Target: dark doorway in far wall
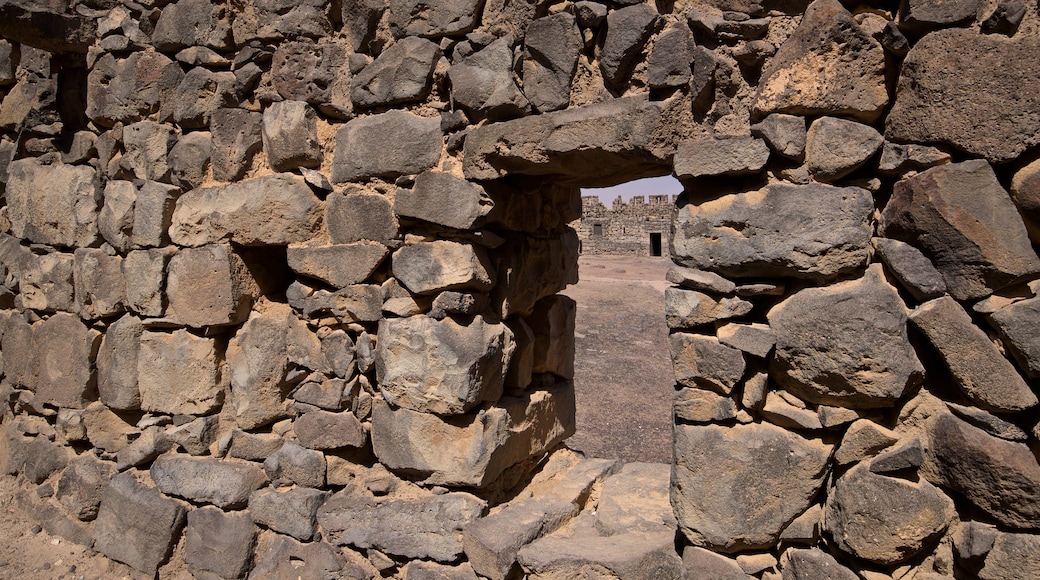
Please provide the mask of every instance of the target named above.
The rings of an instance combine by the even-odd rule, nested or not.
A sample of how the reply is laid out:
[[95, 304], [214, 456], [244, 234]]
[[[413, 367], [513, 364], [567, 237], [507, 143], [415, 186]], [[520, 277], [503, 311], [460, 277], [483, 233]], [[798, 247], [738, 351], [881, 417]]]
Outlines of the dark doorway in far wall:
[[649, 234], [650, 238], [650, 256], [654, 257], [658, 257], [662, 256], [662, 234], [657, 232], [652, 232]]

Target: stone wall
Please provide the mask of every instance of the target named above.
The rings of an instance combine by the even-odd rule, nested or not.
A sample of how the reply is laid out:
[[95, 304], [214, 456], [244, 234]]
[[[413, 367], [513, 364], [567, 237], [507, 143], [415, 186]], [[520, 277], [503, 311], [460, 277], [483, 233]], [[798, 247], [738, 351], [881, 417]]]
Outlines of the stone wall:
[[[169, 560], [202, 578], [486, 578], [533, 577], [840, 579], [1034, 578], [1040, 566], [1040, 468], [1038, 446], [1040, 175], [1040, 18], [1032, 1], [881, 2], [706, 0], [535, 3], [510, 0], [286, 2], [0, 2], [0, 108], [2, 429], [0, 463], [45, 529], [152, 576]], [[670, 467], [579, 458], [558, 445], [573, 432], [573, 302], [556, 293], [577, 278], [579, 187], [600, 187], [670, 172], [684, 183], [668, 241], [674, 263], [664, 304], [676, 374], [674, 464]]]
[[669, 256], [670, 229], [675, 216], [675, 202], [677, 196], [659, 195], [650, 195], [648, 204], [646, 196], [635, 196], [626, 204], [619, 195], [614, 201], [610, 210], [603, 204], [598, 196], [582, 196], [582, 217], [569, 225], [577, 232], [580, 246], [579, 251], [584, 254], [604, 255]]

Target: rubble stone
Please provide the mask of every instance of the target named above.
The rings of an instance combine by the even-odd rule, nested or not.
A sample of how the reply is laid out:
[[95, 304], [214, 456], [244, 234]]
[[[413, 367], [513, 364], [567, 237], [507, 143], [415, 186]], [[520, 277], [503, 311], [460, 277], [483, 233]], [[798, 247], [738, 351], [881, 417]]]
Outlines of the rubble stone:
[[181, 328], [171, 333], [148, 331], [142, 333], [137, 356], [137, 382], [141, 398], [141, 409], [145, 411], [174, 414], [207, 414], [217, 409], [222, 404], [227, 379], [215, 340], [194, 335]]
[[276, 171], [287, 171], [301, 167], [314, 168], [320, 166], [322, 159], [322, 151], [317, 134], [316, 113], [307, 103], [300, 101], [282, 101], [271, 105], [263, 112], [263, 147], [270, 165]]
[[185, 563], [192, 574], [199, 576], [211, 574], [224, 578], [238, 578], [244, 575], [252, 563], [253, 551], [257, 541], [257, 531], [250, 516], [243, 512], [226, 512], [213, 506], [204, 506], [188, 512], [185, 533]]
[[184, 523], [186, 509], [180, 502], [162, 496], [157, 489], [143, 484], [131, 470], [114, 476], [103, 493], [97, 519], [93, 531], [94, 549], [108, 557], [124, 563], [145, 574], [155, 575], [159, 566], [167, 559], [176, 542]]
[[440, 47], [429, 40], [416, 37], [406, 37], [392, 45], [352, 79], [351, 98], [356, 106], [365, 107], [392, 105], [422, 100], [429, 92], [433, 70], [441, 54]]
[[403, 175], [419, 173], [434, 166], [439, 161], [442, 139], [438, 119], [421, 117], [402, 111], [392, 111], [385, 113], [355, 119], [343, 125], [337, 132], [334, 158], [331, 178], [334, 184], [374, 177], [384, 177], [391, 178]]

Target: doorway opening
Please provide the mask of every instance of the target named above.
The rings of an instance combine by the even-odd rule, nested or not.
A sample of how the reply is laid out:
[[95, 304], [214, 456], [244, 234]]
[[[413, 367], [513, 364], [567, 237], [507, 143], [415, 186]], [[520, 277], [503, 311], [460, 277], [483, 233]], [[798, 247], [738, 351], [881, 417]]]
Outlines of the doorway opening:
[[579, 282], [561, 292], [576, 301], [575, 358], [576, 433], [566, 443], [589, 456], [645, 462], [670, 463], [672, 456], [672, 402], [675, 380], [669, 353], [668, 330], [664, 320], [664, 291], [669, 285], [664, 278], [672, 260], [664, 256], [665, 234], [670, 228], [677, 195], [683, 187], [671, 177], [632, 181], [615, 188], [582, 190], [583, 219], [571, 224], [578, 233], [582, 251], [579, 260]]

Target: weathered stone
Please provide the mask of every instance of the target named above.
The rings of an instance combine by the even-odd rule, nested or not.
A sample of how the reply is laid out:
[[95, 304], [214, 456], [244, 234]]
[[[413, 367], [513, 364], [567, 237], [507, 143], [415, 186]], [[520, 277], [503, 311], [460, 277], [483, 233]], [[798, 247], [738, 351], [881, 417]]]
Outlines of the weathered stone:
[[1002, 533], [998, 532], [994, 541], [993, 546], [986, 556], [984, 565], [978, 573], [979, 580], [997, 580], [1026, 579], [1033, 575], [1040, 564], [1038, 553], [1040, 546], [1040, 537], [1033, 534]]
[[76, 302], [76, 308], [84, 319], [102, 318], [123, 312], [126, 299], [126, 283], [122, 268], [122, 258], [117, 255], [113, 256], [100, 249], [86, 248], [77, 248], [74, 254], [74, 279]]
[[861, 419], [852, 423], [847, 430], [834, 457], [838, 465], [846, 465], [860, 461], [876, 454], [882, 450], [891, 446], [898, 441], [898, 436], [890, 430], [867, 419]]
[[132, 245], [134, 207], [138, 192], [131, 181], [113, 180], [107, 183], [104, 189], [104, 203], [98, 216], [98, 229], [104, 239], [118, 251], [125, 252], [129, 250]]
[[428, 0], [390, 0], [388, 18], [393, 36], [400, 39], [406, 36], [439, 37], [468, 32], [477, 24], [480, 4], [474, 0], [453, 0], [449, 2], [432, 2]]
[[572, 536], [550, 535], [522, 548], [517, 559], [532, 578], [569, 578], [578, 577], [590, 571], [610, 577], [649, 580], [655, 578], [680, 578], [682, 564], [674, 546], [674, 529], [654, 532], [628, 532], [610, 536], [600, 536], [589, 530]]
[[871, 123], [879, 117], [888, 101], [885, 79], [885, 55], [882, 46], [855, 22], [852, 15], [836, 0], [817, 0], [808, 7], [797, 29], [780, 47], [763, 72], [753, 105], [754, 113], [761, 115], [777, 112], [799, 115], [842, 115]]
[[562, 12], [533, 20], [528, 26], [524, 39], [523, 82], [523, 93], [537, 112], [546, 112], [564, 108], [569, 104], [571, 82], [577, 68], [578, 58], [583, 45], [581, 33], [577, 26], [573, 15]]
[[992, 169], [986, 161], [976, 160], [936, 167], [896, 184], [892, 198], [882, 215], [882, 229], [885, 235], [917, 246], [928, 256], [943, 275], [950, 292], [954, 297], [962, 300], [979, 298], [1012, 283], [1020, 277], [1040, 271], [1040, 260], [1032, 249], [1024, 226], [1010, 197], [997, 181]]
[[980, 29], [983, 34], [1003, 34], [1007, 36], [1013, 36], [1024, 18], [1027, 9], [1024, 3], [1013, 0], [1005, 0], [1000, 2], [994, 10], [981, 24]]
[[732, 282], [714, 273], [677, 266], [671, 266], [666, 274], [666, 280], [683, 288], [704, 292], [711, 292], [721, 294], [729, 294], [735, 291], [736, 285]]
[[139, 436], [118, 452], [115, 467], [117, 471], [123, 471], [131, 467], [142, 466], [150, 463], [157, 457], [173, 448], [176, 444], [165, 437], [164, 431], [159, 427], [154, 425], [144, 429]]
[[235, 94], [236, 79], [233, 73], [226, 71], [218, 72], [210, 71], [202, 67], [196, 67], [189, 70], [173, 92], [169, 102], [164, 103], [164, 108], [171, 109], [167, 116], [183, 128], [204, 128], [209, 126], [212, 114], [222, 108], [236, 106], [238, 101]]
[[[973, 504], [989, 514], [1000, 524], [1012, 529], [1032, 529], [1040, 514], [1040, 463], [1026, 444], [1006, 441], [993, 437], [948, 413], [938, 417], [929, 423], [927, 429], [926, 461], [920, 472], [930, 481], [948, 488], [960, 494]], [[991, 486], [990, 482], [1001, 482]]]
[[131, 310], [143, 316], [163, 316], [165, 309], [166, 266], [173, 253], [170, 248], [130, 251], [123, 261], [123, 271], [126, 282], [126, 306]]
[[916, 248], [904, 242], [887, 238], [876, 238], [871, 241], [877, 254], [900, 284], [918, 301], [924, 301], [940, 297], [946, 292], [946, 285], [940, 273], [924, 255]]
[[825, 530], [841, 550], [862, 559], [885, 565], [899, 564], [917, 555], [937, 536], [944, 532], [955, 514], [953, 501], [927, 481], [912, 482], [875, 474], [864, 465], [853, 469], [839, 479], [828, 497], [824, 522]]
[[331, 541], [338, 545], [348, 545], [363, 549], [376, 549], [387, 554], [414, 559], [431, 559], [443, 562], [452, 562], [463, 554], [462, 529], [482, 515], [487, 509], [485, 502], [467, 493], [453, 492], [440, 495], [425, 495], [413, 498], [399, 498], [393, 497], [377, 499], [362, 491], [348, 490], [333, 494], [318, 511], [319, 522]]
[[363, 322], [376, 322], [382, 318], [381, 310], [383, 302], [379, 286], [374, 284], [362, 284], [349, 286], [333, 292], [322, 290], [315, 291], [295, 282], [289, 289], [290, 293], [298, 291], [309, 293], [298, 298], [290, 296], [290, 304], [308, 318], [320, 318], [326, 316], [332, 316], [342, 323]]
[[134, 206], [132, 234], [133, 245], [138, 248], [155, 247], [166, 245], [169, 241], [167, 232], [171, 224], [176, 201], [180, 194], [180, 190], [174, 186], [154, 181], [145, 181], [138, 189]]
[[293, 384], [288, 375], [291, 366], [288, 357], [288, 335], [291, 327], [301, 324], [288, 305], [271, 303], [261, 310], [252, 312], [247, 320], [229, 342], [226, 353], [231, 385], [231, 403], [234, 410], [237, 424], [241, 429], [252, 429], [289, 416], [289, 408], [286, 397]]
[[578, 508], [575, 504], [562, 498], [550, 496], [546, 497], [535, 497], [511, 502], [492, 515], [477, 520], [464, 527], [462, 538], [464, 551], [475, 572], [493, 580], [503, 580], [519, 570], [516, 561], [517, 554], [522, 547], [547, 534], [551, 533], [578, 513]]
[[886, 141], [883, 146], [878, 166], [878, 173], [885, 176], [900, 177], [910, 171], [921, 171], [939, 165], [949, 163], [951, 159], [950, 155], [934, 147], [912, 144], [904, 145]]
[[246, 506], [250, 493], [267, 483], [267, 479], [260, 467], [253, 463], [202, 457], [194, 457], [173, 453], [162, 455], [153, 462], [150, 471], [150, 475], [160, 490], [164, 493], [203, 503], [209, 503], [221, 508], [233, 508]]
[[[906, 310], [895, 289], [885, 282], [880, 266], [872, 266], [863, 278], [823, 288], [810, 288], [798, 292], [770, 311], [767, 316], [776, 340], [775, 355], [770, 364], [771, 374], [783, 388], [806, 400], [820, 404], [833, 404], [854, 408], [890, 407], [909, 389], [922, 382], [924, 370], [908, 339]], [[871, 312], [867, 318], [857, 313]]]
[[221, 187], [205, 188], [192, 191], [179, 198], [170, 230], [172, 242], [182, 245], [196, 246], [227, 240], [246, 246], [281, 245], [309, 240], [319, 229], [323, 209], [320, 202], [301, 178], [285, 174], [261, 177]]
[[475, 229], [483, 225], [488, 214], [494, 206], [494, 202], [481, 186], [443, 172], [427, 171], [416, 177], [414, 186], [410, 189], [399, 189], [394, 197], [393, 212], [399, 216], [418, 219], [458, 229]]
[[94, 169], [88, 166], [76, 166], [59, 163], [47, 165], [34, 158], [13, 160], [8, 167], [9, 174], [5, 194], [11, 233], [16, 237], [38, 243], [67, 247], [86, 247], [92, 245], [98, 235], [97, 223], [98, 207], [101, 201], [101, 192]]
[[386, 320], [380, 322], [376, 356], [376, 372], [380, 390], [391, 404], [416, 411], [451, 415], [464, 413], [482, 402], [498, 400], [502, 393], [504, 376], [513, 351], [512, 332], [502, 323], [489, 324], [480, 315], [467, 325], [462, 325], [449, 318], [440, 321], [424, 316]]
[[123, 142], [125, 150], [121, 163], [132, 171], [137, 178], [149, 180], [164, 181], [168, 180], [170, 169], [168, 163], [169, 150], [173, 147], [177, 140], [176, 128], [170, 125], [157, 123], [152, 121], [141, 121], [126, 126], [123, 130]]
[[184, 544], [184, 555], [185, 563], [192, 574], [199, 576], [213, 575], [222, 578], [242, 578], [252, 563], [253, 551], [257, 541], [257, 531], [249, 515], [244, 512], [226, 512], [211, 506], [203, 506], [188, 513]]
[[507, 174], [552, 175], [558, 183], [578, 182], [584, 187], [608, 186], [642, 177], [656, 176], [669, 171], [674, 148], [660, 146], [659, 136], [664, 130], [663, 106], [642, 95], [609, 100], [572, 109], [486, 125], [467, 133], [464, 149], [463, 171], [468, 180], [492, 180]]
[[197, 45], [209, 47], [218, 50], [226, 50], [232, 47], [229, 7], [222, 5], [215, 5], [205, 0], [180, 0], [163, 8], [152, 35], [152, 42], [156, 49], [166, 52], [174, 52], [183, 48]]
[[31, 3], [8, 1], [0, 5], [0, 35], [12, 41], [51, 52], [85, 54], [97, 35], [97, 26], [94, 18], [76, 13], [67, 13], [64, 6], [56, 5], [38, 5]]
[[[565, 295], [554, 295], [539, 300], [533, 311], [525, 320], [532, 333], [534, 341], [532, 356], [532, 373], [551, 373], [563, 379], [574, 379], [574, 370], [576, 302]], [[512, 336], [508, 342], [511, 348]]]
[[293, 244], [288, 247], [287, 254], [289, 267], [298, 274], [315, 278], [337, 288], [341, 288], [360, 283], [366, 280], [384, 260], [389, 253], [389, 249], [381, 243], [368, 241], [354, 243], [329, 245]]
[[337, 132], [332, 174], [332, 182], [339, 183], [373, 177], [393, 178], [405, 174], [416, 174], [434, 166], [440, 158], [442, 139], [438, 118], [425, 118], [403, 111], [391, 111], [386, 113], [355, 119], [342, 126]]
[[287, 171], [301, 167], [313, 168], [320, 166], [323, 157], [322, 148], [317, 135], [316, 113], [307, 103], [300, 101], [282, 101], [272, 104], [264, 111], [262, 129], [263, 147], [270, 165], [275, 171]]
[[495, 270], [491, 265], [482, 247], [445, 240], [438, 240], [431, 242], [421, 242], [405, 246], [395, 252], [392, 259], [393, 272], [398, 281], [415, 294], [430, 294], [446, 290], [462, 290], [471, 289], [483, 292], [492, 288]]
[[870, 462], [869, 468], [872, 473], [884, 475], [910, 471], [918, 468], [923, 464], [924, 456], [922, 444], [916, 436], [909, 440], [901, 443], [892, 449], [881, 454]]
[[947, 401], [946, 405], [956, 416], [996, 437], [1010, 441], [1026, 442], [1030, 436], [1015, 424], [1004, 420], [992, 414], [972, 406], [960, 405]]
[[976, 18], [981, 7], [981, 2], [977, 0], [961, 0], [947, 1], [925, 0], [908, 0], [901, 13], [900, 24], [908, 29], [919, 33], [923, 31], [939, 28], [944, 28], [968, 23]]
[[254, 156], [262, 147], [263, 117], [260, 113], [234, 108], [221, 108], [212, 112], [210, 120], [211, 138], [210, 154], [213, 178], [218, 181], [236, 181], [242, 179], [251, 165]]
[[606, 18], [607, 33], [599, 53], [600, 69], [606, 85], [616, 91], [621, 93], [641, 57], [646, 43], [656, 31], [661, 18], [657, 11], [647, 5], [640, 4], [611, 11]]
[[763, 139], [773, 151], [782, 156], [799, 162], [804, 158], [806, 145], [807, 133], [804, 117], [779, 113], [772, 113], [759, 122], [751, 126], [752, 135]]
[[771, 329], [766, 325], [757, 323], [745, 324], [729, 323], [717, 328], [717, 335], [720, 343], [732, 347], [761, 358], [766, 358], [776, 344]]
[[397, 237], [398, 229], [394, 216], [391, 203], [384, 195], [348, 190], [343, 193], [332, 193], [326, 199], [325, 225], [333, 244], [348, 244], [359, 241], [368, 240], [384, 242]]
[[21, 475], [32, 484], [40, 484], [49, 478], [52, 474], [65, 468], [69, 459], [67, 449], [49, 441], [46, 437], [38, 436], [31, 439], [26, 448], [25, 462], [22, 467]]
[[568, 227], [559, 238], [546, 240], [517, 235], [508, 237], [505, 247], [496, 252], [498, 278], [491, 294], [493, 307], [500, 307], [500, 313], [503, 318], [516, 313], [529, 314], [539, 300], [563, 290], [568, 284], [574, 284], [578, 282], [577, 259], [579, 242], [576, 233]]
[[332, 35], [332, 25], [329, 19], [329, 6], [319, 0], [307, 0], [300, 2], [277, 0], [255, 3], [256, 11], [248, 15], [236, 14], [234, 25], [235, 39], [245, 40], [254, 37], [268, 41], [299, 37], [319, 38]]
[[352, 78], [351, 98], [356, 106], [363, 107], [394, 105], [423, 100], [429, 92], [432, 75], [435, 65], [442, 54], [438, 45], [426, 39], [410, 36], [395, 43], [381, 53], [374, 61]]
[[680, 22], [672, 24], [657, 37], [648, 58], [648, 82], [651, 89], [672, 88], [687, 85], [692, 77], [692, 63], [694, 59], [695, 42], [694, 37], [688, 26]]
[[224, 391], [227, 381], [215, 339], [196, 336], [183, 329], [170, 333], [146, 331], [142, 333], [137, 355], [138, 383], [141, 399], [141, 409], [145, 411], [173, 414], [207, 414], [219, 408], [224, 398]]
[[[1040, 105], [1040, 95], [1018, 89], [1033, 83], [1040, 73], [1036, 65], [1040, 42], [1035, 37], [1018, 35], [1013, 40], [992, 35], [980, 35], [970, 30], [953, 29], [934, 32], [914, 45], [903, 64], [894, 104], [886, 122], [886, 138], [900, 142], [943, 143], [994, 163], [1004, 163], [1012, 160], [1028, 149], [1040, 143], [1040, 133], [1034, 124], [1021, 121], [1032, 116]], [[1020, 66], [1001, 74], [993, 74], [1005, 62], [1022, 62]]]
[[264, 470], [275, 484], [294, 483], [299, 486], [318, 488], [325, 486], [326, 482], [327, 462], [323, 453], [319, 451], [306, 449], [290, 441], [286, 441], [278, 450], [264, 461]]
[[21, 307], [45, 312], [66, 311], [73, 311], [77, 310], [74, 298], [74, 255], [54, 252], [41, 255], [26, 255], [18, 286], [21, 297]]
[[681, 142], [675, 155], [673, 171], [678, 178], [683, 179], [702, 177], [750, 175], [759, 172], [765, 165], [769, 156], [769, 149], [762, 140], [754, 138], [732, 137], [689, 140]]
[[509, 37], [502, 37], [478, 52], [458, 60], [448, 69], [448, 76], [451, 82], [453, 99], [468, 112], [496, 120], [506, 119], [521, 116], [529, 109], [530, 105], [527, 99], [517, 86], [512, 73], [513, 53]]
[[419, 560], [414, 560], [405, 565], [402, 570], [404, 580], [478, 580], [473, 568], [468, 562], [457, 566], [450, 566]]
[[[213, 145], [213, 139], [210, 132], [197, 131], [183, 135], [170, 150], [167, 159], [173, 184], [185, 190], [190, 190], [200, 186], [206, 175], [206, 169], [210, 162]], [[211, 118], [211, 125], [215, 125], [220, 113], [215, 113]]]
[[1040, 320], [1040, 296], [1012, 303], [989, 315], [988, 319], [998, 331], [1003, 339], [1005, 346], [1028, 376], [1032, 378], [1040, 378], [1040, 334], [1037, 327], [1037, 320]]
[[185, 507], [178, 501], [162, 496], [157, 489], [143, 484], [131, 470], [114, 476], [104, 491], [93, 532], [94, 549], [110, 558], [124, 563], [146, 574], [155, 575], [159, 566], [167, 559], [177, 540], [185, 519]]
[[[868, 191], [853, 187], [837, 188], [826, 185], [789, 185], [777, 184], [759, 191], [732, 195], [698, 205], [690, 204], [677, 210], [673, 240], [673, 259], [684, 266], [717, 272], [726, 276], [787, 276], [824, 281], [837, 275], [861, 270], [866, 264], [871, 231], [870, 220], [874, 204]], [[811, 215], [806, 215], [805, 207], [815, 208]]]
[[496, 405], [478, 413], [446, 419], [405, 409], [392, 409], [378, 398], [373, 403], [372, 430], [373, 448], [381, 463], [393, 470], [402, 470], [425, 478], [425, 482], [431, 484], [485, 487], [494, 482], [508, 468], [546, 451], [574, 433], [574, 410], [573, 387], [568, 383], [561, 383], [549, 389], [531, 392], [519, 397], [503, 397]]
[[108, 327], [97, 356], [97, 386], [101, 401], [113, 409], [132, 410], [140, 407], [140, 394], [138, 390], [137, 369], [137, 352], [144, 328], [139, 318], [127, 314]]
[[180, 82], [184, 75], [179, 65], [161, 53], [140, 51], [132, 53], [125, 59], [118, 60], [110, 53], [103, 55], [95, 64], [88, 77], [86, 115], [99, 124], [108, 128], [119, 122], [132, 123], [159, 111], [160, 105]]
[[315, 410], [305, 413], [294, 421], [293, 428], [299, 442], [302, 446], [312, 449], [326, 450], [346, 447], [361, 448], [367, 443], [367, 434], [357, 417], [351, 412], [332, 413], [324, 411]]
[[[283, 100], [301, 100], [316, 106], [324, 113], [341, 120], [352, 117], [352, 105], [350, 99], [351, 76], [347, 65], [348, 45], [337, 41], [319, 43], [303, 42], [287, 42], [280, 44], [274, 53], [271, 68], [272, 85]], [[345, 9], [349, 3], [344, 3]]]
[[611, 536], [634, 532], [651, 533], [674, 530], [676, 523], [669, 501], [671, 468], [668, 464], [631, 462], [626, 464], [616, 473], [610, 475], [603, 481], [597, 506], [595, 527], [601, 535]]
[[699, 547], [693, 546], [686, 546], [682, 553], [683, 570], [688, 578], [712, 578], [720, 580], [748, 580], [748, 576], [734, 560]]
[[281, 492], [271, 489], [264, 489], [253, 492], [249, 498], [249, 512], [254, 522], [265, 526], [274, 531], [292, 536], [302, 541], [310, 541], [317, 532], [316, 512], [330, 494], [315, 489], [295, 488], [287, 491]]
[[[0, 43], [0, 86], [7, 86], [15, 83], [16, 79], [15, 75], [17, 62], [18, 50], [10, 43], [5, 40]], [[13, 60], [12, 56], [16, 57]]]
[[[741, 550], [768, 548], [774, 544], [785, 526], [807, 509], [826, 477], [832, 447], [817, 440], [808, 440], [770, 424], [749, 424], [730, 427], [675, 425], [675, 459], [671, 502], [681, 530], [691, 540], [710, 549], [727, 553]], [[711, 490], [744, 490], [738, 498], [726, 493], [707, 493]]]
[[368, 580], [379, 577], [379, 572], [370, 566], [364, 567], [355, 561], [349, 562], [345, 560], [345, 555], [352, 552], [345, 550], [341, 552], [326, 542], [314, 542], [302, 543], [286, 536], [267, 532], [261, 534], [256, 550], [258, 555], [256, 564], [251, 574], [256, 577], [283, 580], [295, 580], [299, 578], [333, 578], [340, 576]]
[[68, 467], [62, 475], [58, 483], [55, 496], [70, 514], [84, 521], [92, 520], [97, 516], [102, 497], [103, 490], [113, 475], [113, 467], [111, 463], [102, 461], [90, 454], [84, 454], [70, 460]]
[[822, 424], [817, 412], [794, 405], [776, 392], [766, 392], [764, 403], [759, 411], [766, 420], [773, 424], [792, 429], [822, 429]]
[[951, 536], [953, 548], [957, 556], [963, 560], [973, 560], [984, 556], [993, 548], [998, 532], [995, 526], [974, 521], [965, 521], [956, 526]]
[[665, 320], [669, 328], [676, 329], [689, 328], [731, 318], [739, 318], [749, 313], [753, 307], [752, 303], [736, 297], [715, 298], [697, 291], [674, 288], [666, 288], [665, 293]]
[[764, 405], [766, 396], [769, 391], [768, 373], [763, 371], [758, 371], [751, 374], [744, 382], [741, 394], [740, 403], [745, 409], [752, 410], [760, 409]]
[[[39, 79], [32, 76], [19, 82], [9, 90], [0, 105], [0, 127], [9, 131], [14, 131], [20, 127], [54, 123], [57, 119], [53, 109], [56, 104], [56, 83], [54, 79]], [[50, 149], [49, 143], [37, 141], [44, 151]]]
[[860, 577], [851, 570], [839, 563], [831, 554], [818, 548], [808, 549], [791, 549], [784, 552], [781, 556], [782, 580], [811, 580], [821, 578], [827, 578], [831, 580], [856, 580]]
[[132, 424], [128, 424], [125, 420], [111, 411], [103, 403], [95, 402], [86, 407], [81, 415], [88, 441], [95, 447], [114, 454], [119, 452], [129, 444], [129, 439], [139, 433]]
[[921, 305], [911, 313], [910, 319], [939, 352], [951, 373], [955, 383], [968, 398], [985, 409], [1001, 412], [1016, 411], [1033, 407], [1038, 401], [1037, 397], [1011, 364], [1000, 352], [984, 332], [973, 324], [970, 317], [958, 303], [949, 297], [942, 297]]
[[833, 117], [821, 117], [811, 124], [806, 135], [805, 156], [809, 172], [818, 180], [826, 182], [836, 181], [858, 169], [880, 149], [883, 142], [882, 136], [873, 128], [868, 125]]
[[746, 364], [741, 351], [721, 344], [715, 337], [683, 333], [672, 333], [669, 338], [673, 365], [677, 383], [688, 387], [703, 388], [726, 395], [730, 393], [743, 376]]
[[263, 461], [278, 451], [285, 441], [276, 433], [250, 433], [237, 429], [231, 433], [228, 453], [229, 457], [254, 461]]
[[[33, 327], [39, 367], [39, 374], [35, 386], [35, 393], [40, 402], [60, 407], [83, 408], [96, 397], [96, 375], [94, 369], [94, 362], [100, 341], [100, 334], [84, 325], [78, 316], [65, 313], [58, 313]], [[12, 354], [5, 351], [5, 360]]]
[[254, 299], [259, 293], [259, 288], [243, 260], [226, 244], [214, 244], [195, 248], [188, 248], [180, 250], [170, 258], [167, 273], [168, 316], [179, 323], [194, 327], [200, 327], [239, 324], [247, 317]]
[[210, 445], [217, 439], [218, 416], [211, 416], [197, 418], [187, 423], [166, 430], [163, 437], [173, 444], [179, 446], [186, 452], [195, 456], [209, 454]]
[[1036, 244], [1040, 238], [1040, 159], [1027, 165], [1013, 175], [1010, 192], [1012, 199], [1019, 211], [1027, 228], [1031, 240]]

